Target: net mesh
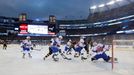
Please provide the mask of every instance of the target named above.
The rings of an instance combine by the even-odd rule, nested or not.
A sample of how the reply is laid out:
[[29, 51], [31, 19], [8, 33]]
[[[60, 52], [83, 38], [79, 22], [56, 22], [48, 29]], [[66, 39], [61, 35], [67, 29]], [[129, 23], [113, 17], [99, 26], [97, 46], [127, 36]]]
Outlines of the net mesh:
[[114, 40], [113, 43], [114, 50], [134, 50], [134, 40]]

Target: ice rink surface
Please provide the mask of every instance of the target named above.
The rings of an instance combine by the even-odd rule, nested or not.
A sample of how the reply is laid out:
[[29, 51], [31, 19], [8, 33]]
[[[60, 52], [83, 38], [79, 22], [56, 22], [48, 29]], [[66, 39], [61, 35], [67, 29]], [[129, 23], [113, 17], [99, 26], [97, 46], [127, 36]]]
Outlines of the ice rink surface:
[[80, 58], [74, 58], [71, 60], [65, 60], [60, 57], [60, 59], [58, 62], [54, 62], [51, 57], [51, 56], [44, 61], [43, 59], [44, 55], [46, 55], [48, 50], [48, 46], [40, 46], [36, 48], [44, 48], [40, 51], [35, 51], [35, 50], [31, 52], [32, 56], [32, 58], [28, 58], [28, 56], [27, 55], [25, 59], [22, 59], [22, 54], [21, 49], [19, 45], [8, 45], [8, 46], [7, 50], [3, 50], [1, 45], [0, 48], [0, 75], [134, 75], [134, 50], [132, 51], [126, 50], [120, 51], [122, 50], [115, 51], [115, 57], [117, 57], [119, 62], [114, 64], [114, 68], [115, 69], [111, 70], [111, 63], [108, 63], [104, 62], [101, 60], [95, 62], [91, 62], [89, 57], [88, 59], [84, 61], [80, 60]]

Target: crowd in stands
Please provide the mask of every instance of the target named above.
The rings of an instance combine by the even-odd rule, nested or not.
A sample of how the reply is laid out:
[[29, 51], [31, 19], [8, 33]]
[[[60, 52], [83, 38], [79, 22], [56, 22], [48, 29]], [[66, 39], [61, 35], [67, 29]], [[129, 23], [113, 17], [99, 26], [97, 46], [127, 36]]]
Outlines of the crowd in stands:
[[101, 21], [109, 20], [117, 18], [126, 16], [134, 14], [133, 11], [134, 13], [134, 4], [132, 1], [132, 3], [128, 5], [122, 6], [121, 7], [108, 10], [100, 12], [96, 12], [92, 14], [89, 14], [88, 19], [88, 21], [92, 22], [96, 22]]

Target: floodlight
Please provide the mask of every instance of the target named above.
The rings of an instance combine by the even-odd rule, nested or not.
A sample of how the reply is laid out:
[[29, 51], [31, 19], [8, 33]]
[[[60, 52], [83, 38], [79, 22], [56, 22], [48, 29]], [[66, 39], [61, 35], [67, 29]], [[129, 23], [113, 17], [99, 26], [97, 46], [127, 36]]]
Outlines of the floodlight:
[[117, 2], [122, 1], [124, 0], [116, 0]]
[[107, 5], [111, 5], [115, 3], [115, 1], [111, 0], [113, 1], [108, 2]]
[[106, 4], [101, 4], [97, 7], [104, 7], [105, 5]]
[[98, 6], [93, 6], [89, 9], [96, 9], [97, 7]]

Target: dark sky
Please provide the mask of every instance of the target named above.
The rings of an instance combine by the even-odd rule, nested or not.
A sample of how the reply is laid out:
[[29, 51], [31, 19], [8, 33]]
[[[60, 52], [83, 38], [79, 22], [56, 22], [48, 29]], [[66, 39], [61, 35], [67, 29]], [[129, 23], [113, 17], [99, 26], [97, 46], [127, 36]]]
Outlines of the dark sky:
[[18, 14], [24, 12], [28, 14], [28, 18], [33, 19], [39, 18], [40, 19], [44, 18], [48, 18], [49, 15], [54, 15], [59, 19], [64, 19], [65, 17], [71, 19], [86, 18], [87, 18], [87, 17], [89, 13], [89, 7], [93, 5], [104, 3], [108, 2], [109, 1], [111, 0], [0, 0], [0, 16], [19, 17], [18, 16]]

